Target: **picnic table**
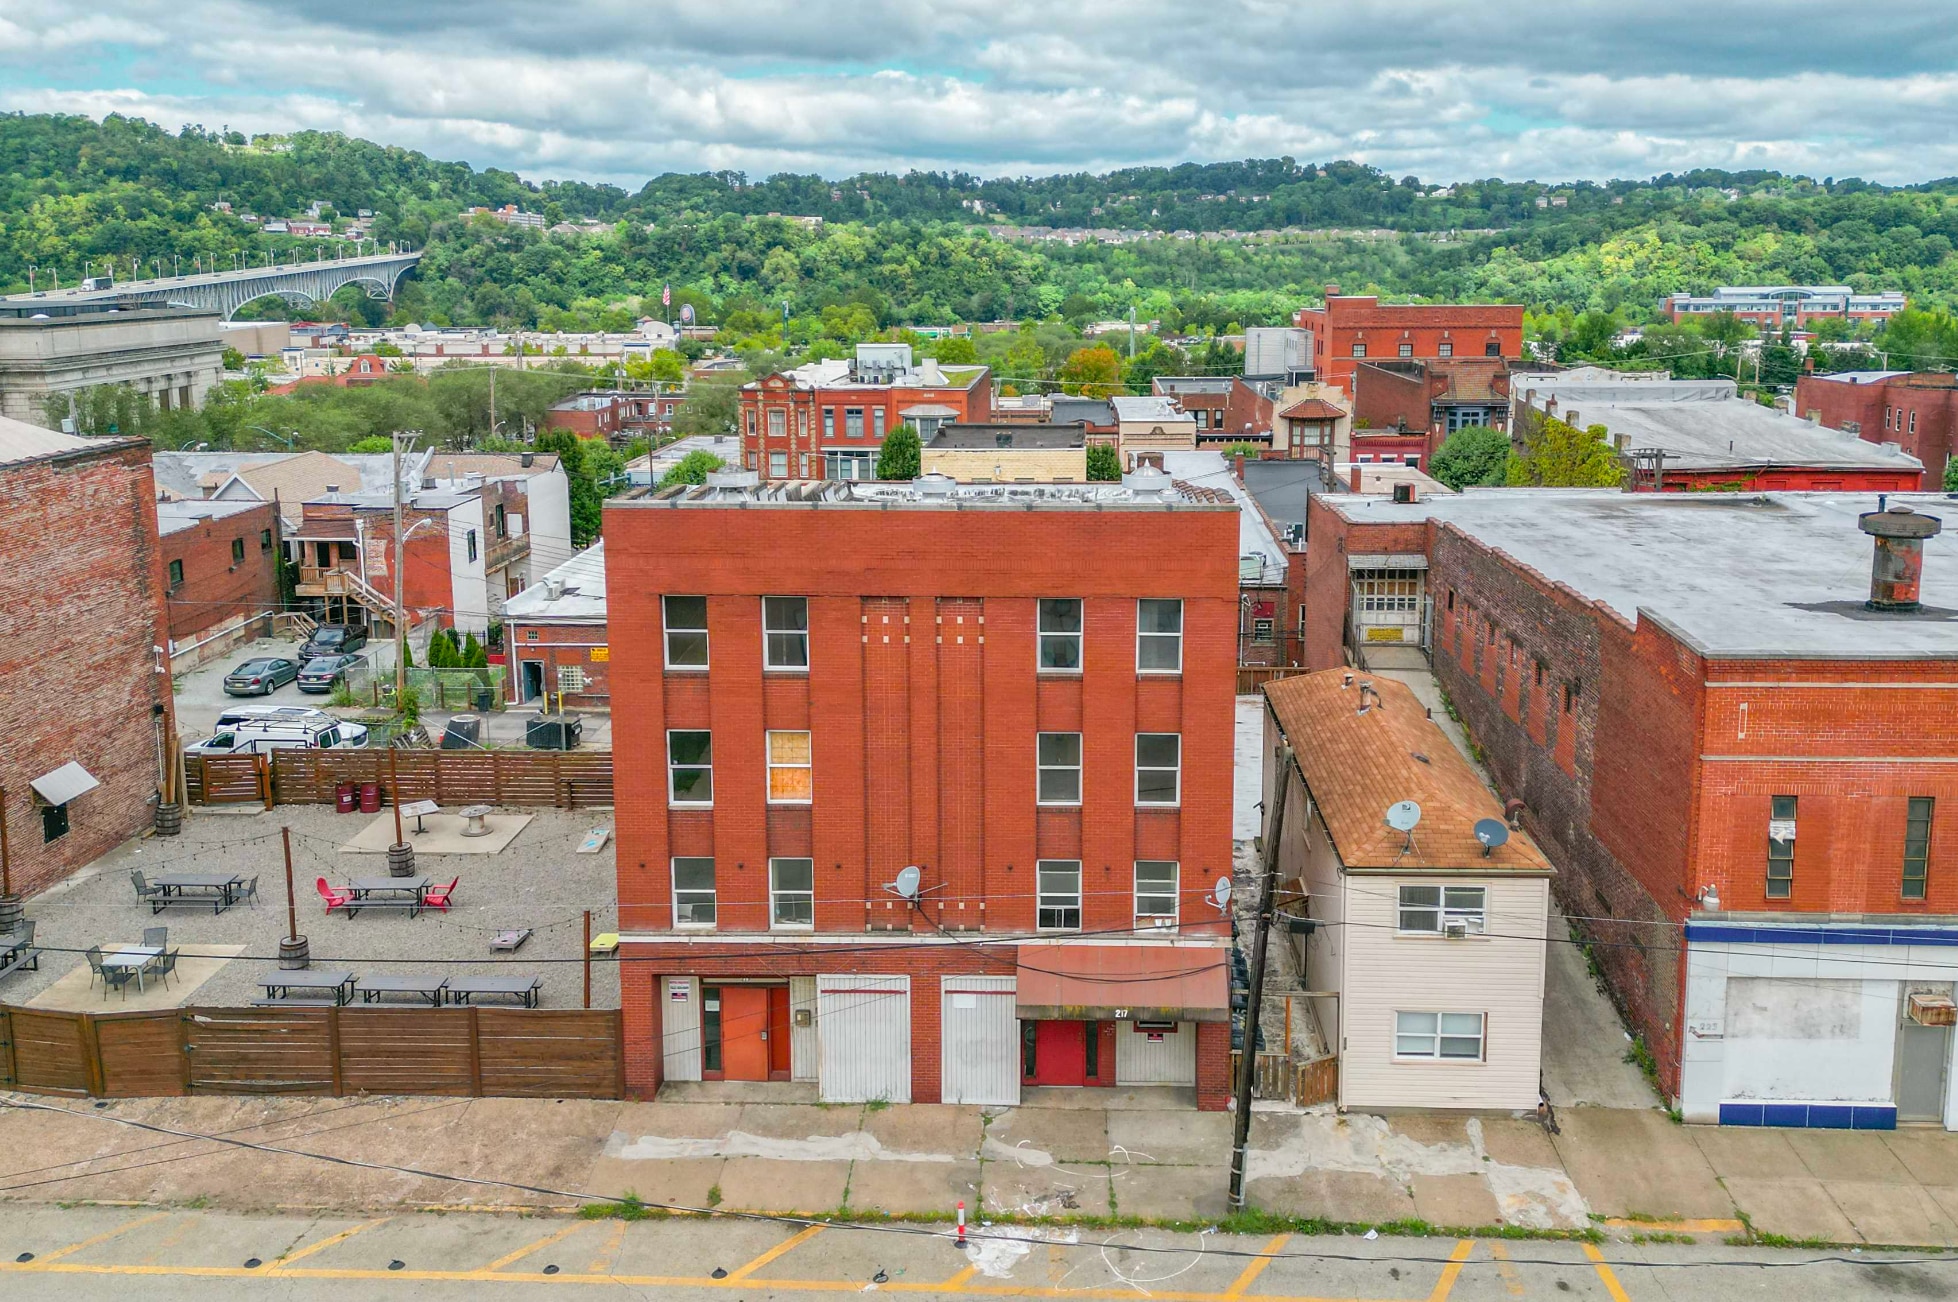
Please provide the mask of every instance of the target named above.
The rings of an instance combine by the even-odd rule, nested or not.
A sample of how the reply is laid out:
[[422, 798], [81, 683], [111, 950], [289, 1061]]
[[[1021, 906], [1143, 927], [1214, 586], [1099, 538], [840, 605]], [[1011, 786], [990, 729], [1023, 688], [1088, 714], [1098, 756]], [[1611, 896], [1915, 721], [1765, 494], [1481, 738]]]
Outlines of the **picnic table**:
[[216, 914], [222, 912], [236, 902], [238, 888], [244, 883], [238, 873], [191, 873], [164, 874], [149, 880], [158, 892], [150, 898], [153, 915], [173, 903], [201, 902], [208, 896]]
[[[119, 946], [103, 952], [100, 962], [104, 970], [112, 969], [133, 971], [141, 993], [145, 988], [144, 975], [154, 963], [163, 956], [164, 951], [161, 947], [138, 946]], [[108, 986], [105, 982], [105, 998]]]
[[[274, 1005], [340, 1006], [349, 1003], [353, 997], [356, 979], [349, 971], [280, 971], [276, 976], [265, 978], [259, 983], [266, 993], [266, 999], [255, 1001], [259, 1006]], [[320, 992], [326, 994], [297, 998], [291, 997], [294, 990]]]
[[414, 834], [422, 834], [425, 830], [423, 822], [425, 816], [439, 812], [438, 802], [431, 800], [419, 800], [403, 804], [400, 808], [400, 812], [403, 817], [413, 817], [416, 824], [414, 830]]
[[537, 1006], [542, 983], [541, 978], [530, 976], [477, 975], [451, 979], [447, 986], [448, 998], [456, 1005], [468, 1004], [472, 996], [503, 995], [516, 996], [525, 1007], [533, 1008]]
[[362, 907], [407, 908], [412, 916], [417, 916], [420, 912], [424, 896], [430, 884], [430, 878], [424, 875], [402, 878], [390, 877], [353, 879], [349, 884], [351, 898], [344, 910], [351, 916]]
[[0, 976], [5, 976], [22, 969], [38, 970], [39, 952], [33, 945], [35, 923], [23, 920], [17, 930], [0, 933]]
[[439, 1006], [443, 1001], [443, 994], [448, 985], [448, 978], [435, 975], [401, 975], [383, 974], [360, 977], [357, 990], [363, 1002], [378, 1003], [384, 993], [407, 993], [421, 996], [434, 1006]]

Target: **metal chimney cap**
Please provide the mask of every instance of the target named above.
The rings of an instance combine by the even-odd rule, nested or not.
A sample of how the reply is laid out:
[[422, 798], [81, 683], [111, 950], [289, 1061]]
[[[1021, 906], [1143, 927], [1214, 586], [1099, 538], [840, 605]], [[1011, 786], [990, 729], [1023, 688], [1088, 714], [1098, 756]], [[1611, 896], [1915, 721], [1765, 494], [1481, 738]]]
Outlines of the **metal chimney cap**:
[[1904, 539], [1926, 539], [1937, 535], [1942, 529], [1941, 517], [1918, 513], [1906, 504], [1897, 504], [1885, 510], [1864, 513], [1859, 516], [1859, 527], [1863, 532], [1879, 538]]

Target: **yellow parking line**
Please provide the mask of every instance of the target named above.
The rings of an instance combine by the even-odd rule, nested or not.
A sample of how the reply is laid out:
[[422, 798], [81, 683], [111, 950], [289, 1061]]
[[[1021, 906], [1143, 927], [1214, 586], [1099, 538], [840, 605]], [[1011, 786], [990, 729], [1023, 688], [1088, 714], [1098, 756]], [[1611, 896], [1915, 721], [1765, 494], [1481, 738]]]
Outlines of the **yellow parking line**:
[[54, 1262], [91, 1247], [118, 1237], [133, 1230], [166, 1218], [171, 1213], [159, 1212], [124, 1224], [114, 1229], [41, 1255], [38, 1260], [44, 1263]]
[[347, 1240], [360, 1232], [382, 1224], [389, 1218], [383, 1218], [363, 1223], [337, 1233], [298, 1250], [284, 1255], [273, 1262], [266, 1273], [271, 1274], [281, 1274], [292, 1263], [313, 1255]]
[[753, 1273], [811, 1239], [827, 1227], [822, 1224], [811, 1224], [786, 1240], [729, 1273], [725, 1281], [730, 1283], [748, 1278]]
[[1290, 1238], [1289, 1234], [1282, 1233], [1273, 1237], [1265, 1246], [1258, 1257], [1249, 1263], [1225, 1291], [1225, 1297], [1241, 1297], [1270, 1264], [1274, 1257]]
[[940, 1291], [964, 1291], [965, 1287], [978, 1272], [979, 1267], [975, 1264], [966, 1267], [937, 1286]]
[[1511, 1262], [1506, 1247], [1499, 1241], [1492, 1241], [1489, 1246], [1489, 1251], [1499, 1273], [1509, 1294], [1513, 1296], [1522, 1296], [1525, 1291], [1523, 1280]]
[[487, 1272], [497, 1271], [528, 1255], [563, 1240], [580, 1229], [584, 1228], [585, 1222], [572, 1222], [544, 1238], [504, 1255], [481, 1269]]
[[1584, 1254], [1592, 1263], [1607, 1292], [1614, 1302], [1629, 1302], [1628, 1296], [1612, 1269], [1596, 1246], [1586, 1242], [1583, 1246]]
[[616, 1262], [618, 1254], [622, 1248], [626, 1230], [626, 1221], [620, 1220], [614, 1222], [602, 1247], [586, 1269], [588, 1273], [596, 1275], [610, 1272]]
[[1429, 1296], [1428, 1302], [1446, 1302], [1465, 1264], [1472, 1253], [1474, 1240], [1463, 1239], [1458, 1241], [1442, 1271], [1435, 1287]]

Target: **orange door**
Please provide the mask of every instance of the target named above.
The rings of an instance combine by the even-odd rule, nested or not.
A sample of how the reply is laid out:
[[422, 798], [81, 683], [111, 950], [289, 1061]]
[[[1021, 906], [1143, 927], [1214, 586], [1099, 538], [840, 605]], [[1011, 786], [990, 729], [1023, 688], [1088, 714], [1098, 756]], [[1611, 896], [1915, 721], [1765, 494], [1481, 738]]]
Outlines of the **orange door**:
[[767, 987], [723, 986], [720, 990], [721, 1000], [722, 1058], [724, 1077], [729, 1080], [766, 1081], [769, 1074], [769, 1004]]
[[788, 1079], [791, 1073], [791, 1042], [789, 992], [787, 986], [767, 987], [769, 1011], [768, 1025], [769, 1033], [769, 1066], [771, 1079]]

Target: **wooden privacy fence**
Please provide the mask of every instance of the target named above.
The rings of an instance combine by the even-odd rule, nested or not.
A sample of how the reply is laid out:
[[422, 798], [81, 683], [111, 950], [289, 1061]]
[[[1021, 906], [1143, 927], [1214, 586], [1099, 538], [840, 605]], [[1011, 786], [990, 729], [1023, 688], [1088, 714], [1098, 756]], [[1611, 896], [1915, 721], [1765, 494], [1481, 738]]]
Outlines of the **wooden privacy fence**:
[[[1286, 1053], [1260, 1052], [1255, 1055], [1252, 1093], [1255, 1098], [1286, 1101], [1301, 1107], [1336, 1101], [1338, 1089], [1338, 1060], [1335, 1054], [1307, 1061], [1295, 1061]], [[1234, 1049], [1231, 1054], [1233, 1074], [1242, 1069], [1242, 1051]]]
[[344, 1007], [319, 1009], [203, 1008], [97, 1014], [0, 1006], [0, 1088], [66, 1096], [141, 1097], [199, 1094], [413, 1094], [488, 1097], [621, 1098], [624, 1090], [621, 1014], [617, 1010], [437, 1009]]
[[[392, 753], [402, 802], [429, 799], [445, 806], [472, 804], [574, 808], [613, 804], [612, 753], [605, 751], [588, 752], [400, 749]], [[190, 799], [196, 804], [264, 803], [268, 808], [276, 804], [333, 803], [340, 783], [378, 783], [385, 800], [393, 797], [388, 749], [281, 749], [269, 755], [184, 756]]]

